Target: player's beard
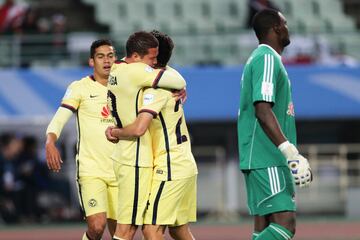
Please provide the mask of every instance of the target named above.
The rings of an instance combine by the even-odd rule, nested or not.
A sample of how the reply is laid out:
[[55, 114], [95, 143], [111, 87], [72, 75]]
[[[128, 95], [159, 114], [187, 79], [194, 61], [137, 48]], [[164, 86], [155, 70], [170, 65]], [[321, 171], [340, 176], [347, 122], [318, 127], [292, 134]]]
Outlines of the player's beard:
[[281, 44], [283, 47], [284, 48], [288, 46], [291, 42], [289, 38], [290, 37], [286, 37], [286, 38], [281, 39]]

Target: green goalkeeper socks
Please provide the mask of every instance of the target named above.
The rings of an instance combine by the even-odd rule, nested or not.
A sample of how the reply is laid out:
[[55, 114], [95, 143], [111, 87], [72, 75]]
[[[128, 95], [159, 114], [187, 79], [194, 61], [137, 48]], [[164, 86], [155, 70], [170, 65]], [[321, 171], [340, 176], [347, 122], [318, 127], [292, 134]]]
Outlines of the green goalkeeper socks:
[[287, 229], [282, 226], [279, 225], [274, 223], [271, 223], [268, 227], [261, 232], [255, 239], [258, 240], [288, 240], [292, 239], [294, 235]]

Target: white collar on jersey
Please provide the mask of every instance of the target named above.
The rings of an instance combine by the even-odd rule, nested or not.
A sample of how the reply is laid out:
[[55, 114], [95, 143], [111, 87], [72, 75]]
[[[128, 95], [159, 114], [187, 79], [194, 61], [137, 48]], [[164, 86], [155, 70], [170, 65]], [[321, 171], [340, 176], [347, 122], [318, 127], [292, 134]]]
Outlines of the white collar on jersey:
[[270, 45], [264, 44], [259, 44], [258, 48], [259, 47], [264, 46], [269, 48], [270, 49], [281, 59], [281, 55], [274, 50]]

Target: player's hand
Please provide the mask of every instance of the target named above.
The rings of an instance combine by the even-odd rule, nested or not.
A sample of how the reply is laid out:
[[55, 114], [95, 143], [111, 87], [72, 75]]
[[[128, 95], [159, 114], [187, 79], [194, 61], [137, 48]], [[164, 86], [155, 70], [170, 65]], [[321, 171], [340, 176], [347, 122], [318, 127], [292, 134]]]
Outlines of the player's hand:
[[308, 160], [301, 155], [299, 153], [296, 147], [292, 144], [287, 141], [281, 144], [280, 143], [279, 149], [285, 157], [287, 161], [290, 170], [294, 178], [295, 184], [301, 186], [299, 187], [304, 187], [309, 186], [313, 178], [310, 166]]
[[106, 129], [105, 133], [107, 140], [113, 143], [117, 143], [119, 140], [119, 139], [112, 135], [112, 130], [116, 128], [115, 126], [110, 126]]
[[46, 148], [46, 159], [47, 165], [49, 169], [55, 172], [59, 172], [61, 168], [61, 164], [64, 162], [62, 160], [59, 152], [55, 145], [55, 143], [51, 142], [50, 143], [46, 143], [45, 150]]
[[178, 91], [174, 91], [173, 94], [173, 98], [174, 96], [176, 101], [181, 100], [181, 102], [183, 105], [186, 101], [187, 97], [187, 93], [185, 88], [183, 89]]
[[299, 185], [299, 187], [305, 187], [309, 186], [312, 181], [313, 178], [311, 169], [307, 159], [302, 156], [303, 155], [298, 154], [292, 158], [287, 160], [288, 165], [292, 173], [296, 185]]

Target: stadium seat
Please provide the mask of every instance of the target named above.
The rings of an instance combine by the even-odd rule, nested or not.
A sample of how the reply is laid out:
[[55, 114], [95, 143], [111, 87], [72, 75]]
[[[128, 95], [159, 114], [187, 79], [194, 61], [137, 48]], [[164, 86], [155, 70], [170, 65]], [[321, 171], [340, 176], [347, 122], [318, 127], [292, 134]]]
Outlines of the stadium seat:
[[326, 19], [326, 20], [329, 25], [330, 30], [334, 32], [343, 31], [354, 31], [356, 28], [354, 20], [344, 14], [342, 3], [338, 0], [315, 0], [314, 3], [314, 8], [316, 8], [317, 12], [322, 18]]

